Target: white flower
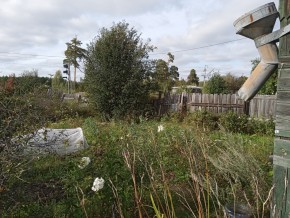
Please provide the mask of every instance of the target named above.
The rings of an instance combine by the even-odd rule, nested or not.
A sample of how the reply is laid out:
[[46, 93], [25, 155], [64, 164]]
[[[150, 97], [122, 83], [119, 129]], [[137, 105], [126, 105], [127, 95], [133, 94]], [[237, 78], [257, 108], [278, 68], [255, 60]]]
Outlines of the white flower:
[[80, 165], [77, 166], [81, 169], [84, 169], [91, 161], [89, 157], [82, 157], [81, 162], [80, 160]]
[[101, 178], [99, 178], [98, 177], [94, 180], [93, 185], [91, 189], [95, 192], [96, 192], [103, 188], [104, 186], [104, 180], [101, 176]]
[[158, 130], [156, 131], [160, 132], [164, 130], [164, 129], [163, 125], [159, 125], [158, 128]]

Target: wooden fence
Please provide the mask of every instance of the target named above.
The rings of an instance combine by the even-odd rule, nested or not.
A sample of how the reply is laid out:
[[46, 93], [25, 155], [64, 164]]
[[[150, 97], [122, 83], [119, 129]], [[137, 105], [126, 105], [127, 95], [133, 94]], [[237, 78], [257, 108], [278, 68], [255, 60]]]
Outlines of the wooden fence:
[[276, 110], [276, 95], [258, 95], [250, 101], [249, 108], [249, 115], [252, 117], [257, 117], [262, 118], [260, 117], [269, 118], [275, 118]]
[[275, 116], [276, 104], [276, 95], [258, 95], [248, 103], [240, 99], [234, 94], [202, 94], [198, 93], [188, 94], [182, 93], [184, 94], [176, 94], [170, 95], [162, 99], [155, 101], [154, 105], [158, 114], [161, 115], [170, 111], [180, 111], [185, 110], [191, 112], [198, 110], [206, 110], [210, 111], [214, 113], [222, 113], [230, 110], [235, 112], [239, 114], [248, 114], [252, 117], [265, 118], [270, 118]]

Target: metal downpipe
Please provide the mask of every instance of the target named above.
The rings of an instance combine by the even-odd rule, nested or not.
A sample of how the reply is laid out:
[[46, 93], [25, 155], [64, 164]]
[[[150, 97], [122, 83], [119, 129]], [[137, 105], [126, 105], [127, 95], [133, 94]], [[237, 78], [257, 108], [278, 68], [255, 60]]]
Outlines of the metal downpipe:
[[238, 94], [239, 98], [244, 99], [242, 100], [248, 101], [252, 99], [254, 97], [277, 68], [278, 66], [278, 49], [276, 44], [274, 43], [268, 43], [257, 48], [260, 55], [261, 60], [260, 62], [256, 67], [243, 85], [239, 90], [237, 94]]

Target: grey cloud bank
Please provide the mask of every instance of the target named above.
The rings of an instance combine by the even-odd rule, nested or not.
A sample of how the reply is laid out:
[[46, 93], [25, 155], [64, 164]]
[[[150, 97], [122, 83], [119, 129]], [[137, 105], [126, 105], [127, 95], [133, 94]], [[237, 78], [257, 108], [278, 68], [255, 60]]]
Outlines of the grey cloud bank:
[[[66, 47], [65, 43], [69, 41], [76, 35], [83, 43], [84, 48], [97, 35], [100, 28], [109, 27], [115, 22], [124, 20], [139, 31], [144, 39], [151, 38], [151, 43], [158, 48], [150, 57], [167, 59], [166, 53], [170, 51], [175, 55], [174, 65], [178, 66], [182, 77], [186, 78], [192, 68], [196, 69], [200, 77], [205, 66], [218, 70], [222, 75], [230, 72], [238, 76], [243, 75], [249, 75], [251, 68], [250, 60], [259, 56], [252, 40], [236, 35], [233, 22], [245, 13], [268, 2], [261, 0], [242, 1], [238, 0], [208, 0], [198, 1], [182, 0], [178, 1], [172, 0], [142, 0], [138, 1], [132, 0], [108, 0], [104, 1], [86, 0], [81, 1], [53, 0], [40, 1], [36, 0], [3, 0], [0, 9], [0, 75], [8, 75], [12, 73], [19, 75], [25, 70], [38, 69], [41, 76], [47, 76], [62, 68], [62, 61]], [[203, 48], [199, 48], [233, 40], [238, 40], [230, 43]], [[278, 0], [274, 0], [276, 6], [278, 9]], [[83, 77], [82, 73], [78, 72], [79, 77]], [[180, 52], [174, 51], [189, 50]], [[34, 54], [39, 56], [28, 55]]]

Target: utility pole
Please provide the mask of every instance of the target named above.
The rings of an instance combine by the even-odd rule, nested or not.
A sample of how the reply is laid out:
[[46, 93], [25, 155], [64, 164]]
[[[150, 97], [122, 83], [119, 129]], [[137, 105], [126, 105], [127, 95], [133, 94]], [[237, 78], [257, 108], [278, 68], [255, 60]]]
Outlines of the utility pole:
[[202, 75], [204, 79], [203, 82], [203, 89], [205, 86], [205, 82], [208, 77], [208, 80], [211, 76], [211, 74], [215, 69], [214, 68], [210, 71], [207, 73], [207, 69], [208, 67], [206, 64], [203, 71], [204, 73]]
[[207, 69], [207, 65], [205, 65], [203, 72], [205, 73], [202, 75], [204, 79], [203, 82], [203, 88], [205, 85], [205, 81], [207, 74], [206, 73]]
[[[290, 188], [289, 184], [290, 176], [290, 48], [290, 35], [288, 34], [281, 37], [279, 41], [279, 71], [277, 85], [276, 115], [275, 137], [274, 142], [273, 162], [274, 166], [273, 169], [274, 173], [273, 180], [274, 189], [273, 196], [273, 205], [271, 217], [287, 218], [290, 217]], [[283, 28], [290, 23], [290, 1], [286, 0], [280, 0], [279, 4], [280, 20], [280, 26]]]

